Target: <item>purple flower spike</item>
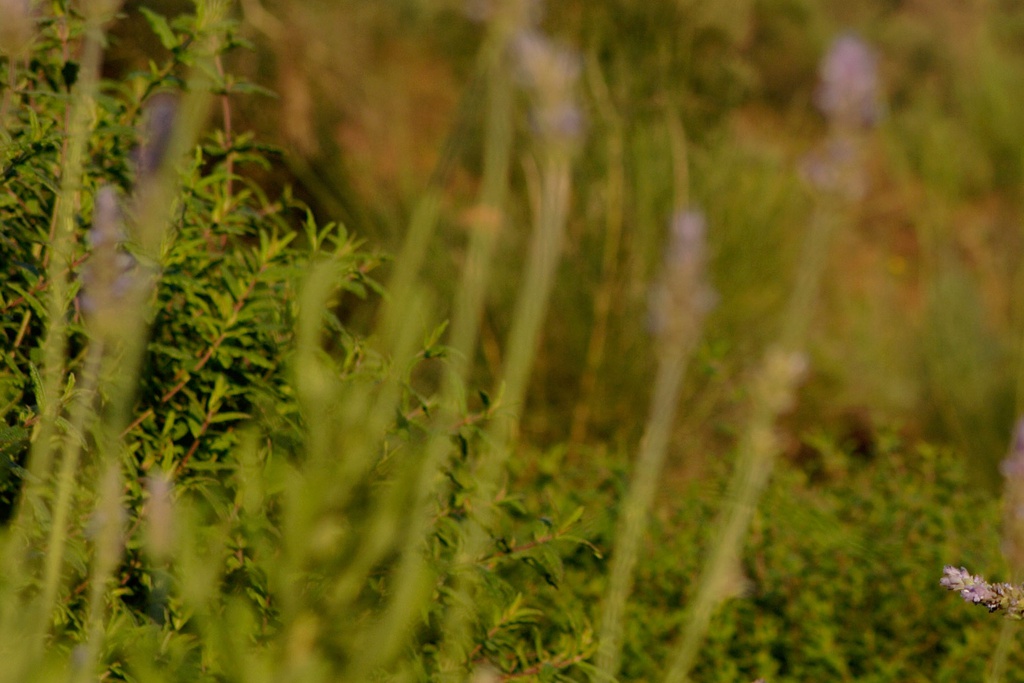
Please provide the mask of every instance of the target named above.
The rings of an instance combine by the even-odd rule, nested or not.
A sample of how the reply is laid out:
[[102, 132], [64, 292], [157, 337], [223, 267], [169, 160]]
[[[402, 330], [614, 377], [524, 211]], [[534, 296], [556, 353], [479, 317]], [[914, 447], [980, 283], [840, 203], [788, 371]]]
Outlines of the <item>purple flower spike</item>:
[[1007, 456], [1000, 465], [1000, 470], [1004, 478], [1003, 517], [1003, 529], [1002, 548], [1004, 555], [1012, 568], [1018, 571], [1024, 569], [1024, 417], [1016, 423], [1011, 445]]
[[958, 593], [967, 602], [984, 606], [991, 612], [1001, 612], [1007, 617], [1019, 620], [1024, 618], [1024, 588], [1016, 584], [1004, 583], [990, 583], [980, 576], [970, 574], [964, 567], [945, 566], [940, 585], [945, 588]]
[[82, 286], [79, 295], [79, 303], [89, 323], [100, 336], [110, 337], [115, 335], [118, 320], [123, 317], [124, 305], [137, 287], [137, 263], [133, 256], [121, 249], [126, 237], [120, 197], [115, 189], [109, 185], [99, 188], [94, 200], [92, 227], [89, 231], [90, 256], [81, 273]]
[[686, 337], [689, 327], [700, 322], [713, 307], [717, 297], [707, 280], [706, 267], [707, 263], [706, 220], [701, 212], [694, 210], [680, 210], [673, 216], [670, 226], [669, 242], [666, 246], [662, 276], [651, 292], [650, 305], [650, 330], [656, 335], [672, 342]]
[[549, 141], [560, 142], [572, 142], [583, 136], [584, 120], [575, 92], [581, 69], [581, 61], [579, 55], [565, 47], [556, 44], [537, 30], [525, 29], [519, 31], [510, 43], [518, 80], [533, 97], [534, 105], [531, 114], [531, 122], [539, 136]]
[[145, 122], [142, 129], [143, 144], [136, 150], [135, 157], [139, 179], [143, 180], [155, 174], [163, 162], [170, 144], [178, 109], [177, 97], [169, 93], [157, 93], [145, 104]]
[[863, 128], [872, 127], [880, 117], [881, 111], [879, 100], [878, 59], [875, 51], [854, 34], [844, 34], [836, 39], [823, 60], [820, 70], [820, 83], [815, 98], [815, 105], [832, 123]]

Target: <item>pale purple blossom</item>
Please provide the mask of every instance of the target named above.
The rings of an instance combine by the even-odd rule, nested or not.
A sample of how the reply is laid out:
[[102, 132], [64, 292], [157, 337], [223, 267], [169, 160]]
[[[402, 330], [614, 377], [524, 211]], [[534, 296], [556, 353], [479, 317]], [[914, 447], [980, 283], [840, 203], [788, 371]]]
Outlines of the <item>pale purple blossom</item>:
[[1024, 589], [1020, 586], [1008, 583], [990, 583], [980, 576], [970, 574], [964, 567], [946, 566], [940, 584], [944, 588], [958, 592], [962, 599], [973, 604], [983, 605], [991, 612], [1001, 611], [1008, 617], [1016, 619], [1024, 618]]
[[662, 338], [673, 339], [682, 336], [688, 327], [701, 321], [714, 305], [717, 297], [707, 280], [706, 219], [701, 212], [691, 209], [678, 211], [672, 218], [668, 243], [665, 250], [663, 270], [661, 277], [651, 292], [650, 303], [650, 326], [653, 334]]
[[1024, 418], [1022, 418], [1015, 424], [1013, 439], [1009, 453], [1006, 459], [1004, 459], [1000, 465], [1000, 471], [1007, 480], [1018, 478], [1024, 478]]
[[839, 35], [822, 61], [819, 73], [820, 81], [815, 97], [815, 103], [819, 109], [832, 123], [854, 127], [872, 127], [882, 115], [879, 94], [878, 59], [876, 52], [859, 37], [851, 33]]
[[158, 93], [149, 99], [145, 106], [144, 121], [141, 130], [142, 143], [136, 150], [134, 155], [138, 179], [142, 181], [156, 173], [162, 164], [170, 145], [178, 110], [178, 102], [176, 97], [169, 93]]
[[1013, 438], [1008, 455], [1000, 465], [1000, 470], [1004, 478], [1002, 551], [1011, 568], [1017, 571], [1024, 571], [1024, 419], [1020, 419], [1015, 426]]
[[879, 93], [878, 59], [873, 49], [854, 34], [844, 34], [836, 39], [822, 61], [819, 73], [820, 79], [815, 96], [815, 103], [830, 124], [828, 137], [801, 160], [799, 170], [805, 181], [814, 189], [854, 201], [863, 199], [868, 189], [864, 139], [866, 131], [876, 124], [882, 112]]
[[579, 55], [565, 47], [557, 45], [541, 32], [531, 29], [522, 29], [512, 38], [511, 47], [516, 76], [521, 85], [532, 95], [534, 103], [531, 113], [531, 123], [540, 137], [554, 141], [570, 142], [580, 137], [584, 127], [584, 119], [576, 94], [576, 86], [582, 69]]
[[94, 201], [92, 226], [87, 234], [91, 252], [81, 275], [82, 286], [79, 295], [79, 303], [89, 322], [104, 331], [119, 318], [123, 304], [133, 292], [137, 284], [137, 263], [135, 258], [122, 248], [126, 238], [121, 200], [116, 190], [107, 184], [97, 191]]
[[857, 141], [847, 136], [831, 135], [801, 159], [799, 169], [802, 178], [815, 189], [851, 200], [858, 200], [863, 198], [867, 192], [868, 182], [863, 163], [863, 151]]

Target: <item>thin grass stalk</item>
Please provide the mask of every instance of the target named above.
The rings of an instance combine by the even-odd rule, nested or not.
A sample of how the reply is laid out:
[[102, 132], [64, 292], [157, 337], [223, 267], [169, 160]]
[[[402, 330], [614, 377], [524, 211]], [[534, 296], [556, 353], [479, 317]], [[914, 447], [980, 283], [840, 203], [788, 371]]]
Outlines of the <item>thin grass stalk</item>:
[[[119, 322], [121, 335], [106, 394], [110, 398], [97, 438], [99, 460], [103, 473], [96, 509], [93, 568], [90, 578], [87, 642], [76, 660], [75, 680], [89, 680], [96, 677], [108, 588], [119, 561], [123, 542], [123, 510], [121, 504], [121, 433], [129, 422], [148, 333], [147, 312], [158, 275], [155, 266], [142, 267]], [[53, 254], [48, 267], [60, 266], [67, 261], [74, 224], [71, 208], [81, 189], [84, 172], [84, 151], [89, 137], [88, 116], [97, 87], [103, 40], [102, 28], [117, 8], [109, 3], [95, 3], [86, 14], [87, 22], [83, 92], [73, 99], [65, 176], [55, 217]], [[176, 159], [193, 146], [203, 120], [203, 102], [208, 96], [201, 80], [194, 77], [185, 116], [179, 121], [165, 163], [155, 176], [142, 180], [137, 191], [137, 239], [142, 257], [158, 264], [176, 182], [175, 171], [167, 159]], [[65, 447], [44, 571], [44, 589], [35, 617], [44, 632], [58, 588], [66, 540], [66, 522], [82, 446], [75, 441]], [[48, 373], [46, 393], [61, 388], [66, 344], [66, 299], [70, 291], [59, 267], [51, 300], [52, 310], [44, 346], [48, 367], [57, 369]], [[87, 361], [85, 386], [72, 418], [72, 428], [87, 421], [107, 345], [95, 339]], [[59, 414], [57, 395], [47, 402], [50, 412], [42, 417], [37, 451], [32, 455], [33, 469], [45, 477], [54, 456], [50, 444]], [[17, 523], [30, 522], [24, 510], [18, 510]], [[34, 650], [27, 659], [29, 666], [41, 653]], [[41, 636], [32, 640], [41, 647], [46, 638]], [[30, 488], [25, 494], [41, 495]]]
[[[523, 284], [515, 308], [502, 375], [503, 388], [500, 392], [504, 403], [510, 411], [504, 418], [493, 421], [490, 436], [495, 444], [508, 444], [517, 434], [530, 374], [534, 363], [542, 325], [546, 315], [563, 244], [571, 191], [571, 170], [568, 157], [554, 152], [548, 154], [544, 164], [539, 211], [536, 230], [531, 245], [526, 269], [522, 277]], [[504, 467], [504, 458], [486, 458], [482, 474], [484, 481], [490, 481]]]
[[714, 612], [723, 601], [742, 592], [739, 558], [748, 529], [759, 499], [770, 477], [779, 448], [774, 433], [776, 421], [792, 404], [796, 386], [804, 370], [805, 361], [802, 352], [817, 300], [820, 280], [828, 259], [828, 251], [838, 217], [832, 210], [817, 210], [806, 233], [794, 285], [781, 327], [779, 342], [767, 351], [753, 378], [752, 411], [739, 445], [739, 455], [726, 498], [726, 506], [715, 525], [714, 542], [697, 584], [697, 590], [686, 612], [682, 638], [664, 680], [668, 683], [683, 683], [688, 681]]
[[691, 335], [675, 344], [666, 345], [660, 357], [650, 411], [629, 491], [623, 504], [615, 536], [616, 540], [608, 588], [603, 602], [599, 644], [596, 662], [598, 681], [614, 681], [620, 665], [625, 608], [633, 583], [633, 577], [641, 543], [644, 538], [652, 505], [661, 475], [680, 394], [680, 389], [686, 368], [698, 341], [699, 327], [695, 326]]
[[449, 395], [465, 378], [472, 364], [486, 292], [489, 284], [491, 268], [498, 237], [504, 225], [505, 206], [508, 193], [508, 176], [513, 140], [512, 99], [513, 89], [504, 61], [508, 38], [506, 26], [498, 25], [493, 28], [492, 45], [484, 57], [488, 62], [486, 134], [480, 197], [469, 227], [470, 239], [466, 262], [455, 298], [449, 343], [454, 353], [450, 360], [450, 378], [456, 384], [445, 387]]
[[378, 329], [385, 345], [396, 337], [398, 332], [410, 317], [420, 317], [420, 313], [414, 306], [414, 294], [435, 228], [439, 217], [441, 198], [441, 189], [432, 185], [424, 193], [414, 208], [407, 233], [400, 252], [394, 263], [393, 273], [386, 289], [388, 293], [382, 317]]
[[[1012, 583], [1019, 584], [1024, 576], [1024, 419], [1019, 419], [1014, 428], [1010, 446], [1006, 456], [999, 466], [1003, 479], [1001, 551]], [[986, 671], [986, 683], [998, 683], [1004, 679], [1008, 665], [1008, 659], [1013, 642], [1012, 636], [1016, 629], [1016, 623], [1005, 620]]]
[[738, 563], [744, 540], [759, 499], [770, 477], [778, 449], [773, 429], [779, 416], [792, 404], [794, 389], [803, 371], [802, 349], [813, 310], [821, 274], [825, 265], [835, 217], [819, 214], [809, 229], [778, 345], [769, 350], [755, 376], [752, 413], [740, 444], [738, 461], [728, 490], [726, 507], [716, 524], [715, 541], [702, 571], [697, 591], [687, 611], [682, 639], [665, 679], [667, 683], [687, 682], [708, 629], [712, 615], [722, 601], [741, 592]]
[[69, 265], [73, 257], [75, 218], [83, 182], [86, 149], [90, 135], [90, 116], [98, 89], [104, 38], [105, 16], [94, 15], [86, 22], [78, 77], [72, 89], [68, 106], [65, 143], [62, 150], [60, 191], [56, 199], [49, 251], [47, 255], [48, 318], [43, 347], [43, 396], [38, 399], [43, 411], [33, 442], [27, 468], [34, 476], [27, 482], [20, 508], [16, 523], [32, 524], [37, 520], [32, 515], [42, 496], [51, 469], [55, 445], [54, 440], [60, 409], [60, 395], [64, 380], [67, 342], [67, 311], [70, 298]]
[[729, 486], [727, 506], [720, 514], [710, 554], [685, 617], [683, 636], [665, 679], [668, 683], [687, 682], [714, 612], [723, 601], [744, 591], [739, 559], [752, 516], [773, 469], [779, 448], [774, 430], [778, 417], [792, 406], [796, 386], [807, 365], [803, 353], [833, 235], [846, 202], [863, 198], [866, 185], [863, 163], [863, 138], [879, 118], [877, 57], [871, 48], [853, 35], [838, 37], [822, 62], [815, 103], [830, 124], [830, 133], [821, 151], [807, 159], [803, 170], [810, 185], [820, 191], [819, 200], [804, 238], [793, 289], [784, 315], [778, 342], [768, 349], [753, 379], [751, 416], [741, 439], [737, 464]]
[[[296, 381], [309, 427], [309, 462], [287, 487], [285, 514], [285, 561], [280, 576], [282, 622], [287, 625], [284, 640], [302, 640], [320, 627], [300, 588], [292, 581], [316, 560], [308, 539], [316, 534], [324, 512], [343, 508], [376, 461], [402, 395], [401, 370], [414, 360], [423, 329], [421, 319], [431, 308], [427, 295], [408, 286], [404, 301], [391, 304], [418, 314], [382, 323], [395, 325], [387, 341], [391, 366], [387, 378], [367, 396], [363, 386], [348, 390], [333, 382], [330, 369], [319, 359], [322, 312], [327, 309], [336, 283], [334, 264], [330, 262], [317, 265], [302, 292], [297, 341]], [[410, 513], [407, 481], [409, 467], [397, 480], [379, 489], [367, 528], [359, 530], [362, 541], [346, 561], [345, 572], [337, 576], [326, 598], [337, 613], [349, 609], [384, 556], [395, 548]], [[393, 658], [403, 641], [382, 649], [383, 641], [374, 639], [351, 649], [352, 657], [345, 680], [361, 680]], [[306, 648], [287, 648], [281, 665], [284, 677], [307, 681], [316, 667], [316, 656]], [[420, 583], [411, 587], [418, 595], [417, 604], [428, 597]], [[414, 604], [401, 617], [413, 620], [419, 609]], [[410, 586], [400, 589], [405, 597]]]
[[1009, 662], [1009, 656], [1012, 650], [1016, 648], [1018, 642], [1016, 637], [1019, 630], [1020, 621], [1005, 619], [1002, 623], [998, 637], [989, 664], [986, 668], [984, 683], [1000, 683], [1006, 679]]
[[578, 446], [585, 441], [594, 404], [599, 400], [597, 389], [599, 374], [605, 358], [611, 310], [618, 281], [617, 274], [621, 243], [624, 212], [625, 177], [624, 158], [624, 128], [622, 119], [615, 107], [596, 57], [591, 56], [587, 74], [596, 107], [607, 124], [607, 143], [608, 165], [605, 192], [605, 231], [599, 282], [593, 301], [593, 321], [580, 380], [579, 399], [573, 411], [569, 437], [570, 447]]
[[118, 449], [119, 443], [119, 433], [108, 428], [106, 438], [109, 445], [103, 449], [106, 454], [93, 520], [94, 545], [95, 549], [92, 570], [89, 580], [89, 604], [86, 626], [87, 639], [76, 654], [72, 679], [77, 683], [85, 683], [95, 680], [101, 672], [99, 660], [105, 635], [105, 615], [112, 585], [123, 553], [126, 515], [122, 503], [123, 477]]
[[488, 531], [495, 514], [492, 505], [501, 474], [513, 449], [529, 377], [554, 281], [565, 231], [571, 189], [570, 158], [565, 150], [547, 151], [543, 164], [540, 199], [534, 232], [507, 346], [508, 350], [503, 370], [502, 403], [512, 411], [496, 417], [488, 429], [484, 453], [475, 477], [476, 490], [471, 506], [476, 518], [468, 529], [464, 544], [458, 555], [458, 563], [464, 571], [457, 575], [452, 607], [444, 624], [441, 657], [443, 673], [460, 679], [468, 650], [468, 638], [473, 610], [472, 588], [474, 584], [465, 573], [482, 554], [489, 539]]
[[[58, 439], [57, 426], [61, 411], [60, 399], [66, 369], [67, 313], [70, 297], [69, 264], [73, 257], [75, 217], [83, 183], [86, 149], [90, 135], [90, 117], [98, 87], [106, 16], [93, 15], [86, 23], [78, 79], [72, 89], [67, 111], [65, 144], [62, 150], [61, 183], [55, 206], [47, 264], [48, 298], [48, 321], [43, 345], [42, 394], [38, 399], [42, 412], [37, 432], [34, 436], [27, 466], [29, 473], [17, 512], [13, 520], [10, 539], [15, 542], [4, 550], [15, 554], [7, 558], [12, 576], [25, 576], [32, 552], [28, 538], [32, 526], [39, 523]], [[50, 539], [59, 545], [58, 557], [47, 555], [44, 565], [43, 596], [35, 609], [30, 610], [27, 626], [20, 610], [4, 611], [3, 626], [5, 633], [28, 633], [28, 646], [21, 660], [29, 664], [41, 656], [49, 619], [49, 608], [56, 595], [60, 568], [59, 555], [64, 543], [66, 512], [58, 502], [57, 514], [65, 514], [51, 529]], [[22, 604], [13, 594], [6, 594], [3, 602], [8, 605]], [[71, 493], [65, 485], [61, 493], [68, 497]], [[18, 590], [11, 583], [10, 590]]]
[[[682, 211], [674, 217], [662, 275], [652, 298], [652, 318], [657, 327], [655, 331], [659, 365], [649, 413], [629, 490], [624, 501], [615, 536], [615, 548], [608, 586], [602, 606], [601, 630], [596, 663], [596, 680], [613, 681], [620, 666], [626, 602], [632, 589], [635, 567], [662, 471], [685, 371], [699, 340], [705, 314], [713, 298], [705, 279], [704, 219], [698, 212]], [[670, 117], [668, 126], [671, 133], [675, 182], [674, 192], [679, 206], [687, 206], [689, 191], [689, 164], [685, 134], [677, 117]]]
[[383, 613], [366, 634], [366, 647], [355, 648], [357, 655], [349, 676], [355, 681], [366, 677], [373, 669], [397, 655], [421, 606], [433, 590], [426, 562], [426, 547], [433, 525], [427, 504], [437, 492], [438, 474], [451, 450], [450, 428], [458, 413], [457, 406], [464, 406], [464, 386], [471, 366], [495, 248], [501, 227], [508, 187], [508, 173], [513, 141], [512, 118], [512, 86], [504, 61], [509, 29], [500, 17], [491, 22], [491, 34], [482, 56], [486, 66], [487, 97], [486, 142], [480, 199], [470, 226], [470, 243], [460, 285], [455, 298], [449, 345], [452, 350], [448, 370], [443, 379], [441, 400], [433, 433], [423, 448], [424, 456], [411, 466], [408, 475], [414, 481], [410, 487], [414, 502], [410, 521], [412, 527], [402, 548], [402, 558], [393, 575], [394, 587], [391, 600]]
[[43, 577], [43, 588], [34, 621], [40, 625], [40, 631], [45, 632], [45, 625], [53, 612], [60, 584], [69, 529], [68, 524], [74, 490], [77, 484], [76, 476], [84, 447], [83, 439], [86, 433], [86, 423], [93, 411], [104, 353], [104, 345], [100, 340], [90, 344], [77, 398], [71, 414], [69, 433], [65, 441], [64, 451], [57, 480], [57, 489], [50, 526]]
[[697, 589], [686, 612], [682, 639], [665, 679], [666, 683], [687, 681], [716, 609], [726, 599], [743, 593], [743, 580], [739, 566], [740, 552], [759, 498], [769, 480], [778, 448], [774, 432], [776, 418], [791, 404], [794, 387], [803, 369], [801, 355], [773, 348], [767, 354], [755, 380], [753, 413], [750, 418], [740, 446], [740, 456], [726, 495], [726, 507], [715, 526], [714, 541], [697, 584]]

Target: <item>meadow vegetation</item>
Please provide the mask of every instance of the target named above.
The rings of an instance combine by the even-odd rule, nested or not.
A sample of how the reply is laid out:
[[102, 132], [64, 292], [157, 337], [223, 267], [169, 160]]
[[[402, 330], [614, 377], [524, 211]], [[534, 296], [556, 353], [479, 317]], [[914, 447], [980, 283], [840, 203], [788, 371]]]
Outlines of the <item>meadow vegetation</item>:
[[1024, 681], [1024, 655], [1013, 627], [1024, 611], [1024, 426], [1013, 427], [1024, 389], [1021, 246], [1024, 118], [1013, 100], [1024, 84], [1024, 12], [1011, 3], [819, 3], [808, 0], [659, 1], [417, 0], [137, 2], [109, 0], [0, 1], [0, 681], [593, 681], [824, 682]]

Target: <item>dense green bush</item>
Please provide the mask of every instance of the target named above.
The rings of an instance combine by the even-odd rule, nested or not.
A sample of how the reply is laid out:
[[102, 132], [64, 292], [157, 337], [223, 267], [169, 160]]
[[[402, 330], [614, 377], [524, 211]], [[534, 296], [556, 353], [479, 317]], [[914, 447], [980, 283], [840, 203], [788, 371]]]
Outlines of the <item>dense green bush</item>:
[[[731, 579], [734, 595], [715, 616], [692, 680], [730, 682], [763, 679], [780, 682], [835, 681], [937, 681], [982, 680], [1003, 621], [966, 606], [939, 586], [940, 566], [955, 562], [995, 576], [1003, 573], [997, 534], [1001, 507], [988, 491], [979, 489], [955, 453], [925, 445], [913, 446], [897, 436], [882, 434], [869, 457], [826, 436], [808, 437], [809, 460], [779, 468], [757, 513], [739, 571]], [[726, 465], [722, 462], [707, 478], [666, 482], [644, 549], [631, 606], [621, 680], [661, 680], [683, 623], [681, 614], [701, 588], [696, 578], [714, 538], [706, 532], [723, 500]], [[538, 464], [521, 469], [521, 487], [539, 499], [558, 499], [563, 506], [582, 505], [587, 511], [582, 524], [591, 542], [613, 555], [615, 503], [621, 496], [625, 471], [614, 459], [596, 457], [588, 462], [567, 461], [561, 452], [538, 455]], [[555, 603], [557, 613], [570, 613], [584, 603], [596, 619], [595, 601], [603, 594], [602, 562], [581, 548], [565, 560], [565, 589]], [[1020, 681], [1021, 652], [1014, 649], [1005, 680]]]
[[[0, 320], [5, 349], [2, 385], [3, 512], [10, 525], [4, 547], [6, 616], [4, 680], [44, 680], [52, 667], [128, 680], [263, 680], [272, 675], [361, 678], [381, 668], [431, 678], [442, 667], [471, 668], [487, 662], [507, 672], [572, 668], [588, 649], [584, 622], [553, 628], [531, 597], [533, 585], [552, 581], [574, 517], [545, 522], [510, 497], [494, 501], [502, 531], [530, 541], [502, 541], [466, 566], [460, 554], [478, 495], [473, 471], [491, 409], [459, 415], [439, 406], [434, 368], [448, 353], [418, 317], [402, 321], [394, 339], [368, 339], [344, 325], [350, 299], [380, 293], [371, 275], [379, 260], [335, 225], [320, 226], [288, 192], [269, 196], [248, 171], [275, 164], [278, 152], [225, 125], [188, 144], [204, 117], [189, 109], [219, 97], [229, 118], [234, 97], [266, 94], [217, 70], [221, 55], [240, 46], [235, 26], [215, 3], [199, 3], [196, 13], [169, 20], [142, 9], [169, 59], [117, 82], [96, 80], [96, 62], [80, 64], [99, 44], [111, 7], [80, 11], [62, 4], [33, 15], [32, 53], [9, 52], [5, 63], [3, 166]], [[438, 652], [452, 599], [477, 599], [461, 650]], [[452, 583], [459, 574], [480, 574], [485, 590], [479, 595]], [[69, 233], [59, 234], [62, 201], [74, 205]], [[59, 404], [47, 414], [48, 378], [56, 374]], [[103, 529], [114, 529], [114, 565], [104, 553]], [[138, 337], [145, 339], [137, 377], [131, 370]], [[113, 451], [120, 485], [112, 489], [107, 463]], [[162, 221], [167, 222], [155, 244], [146, 231]], [[146, 311], [142, 326], [132, 328], [133, 307]], [[39, 443], [54, 440], [54, 466]], [[77, 163], [70, 151], [80, 142], [84, 153]], [[519, 564], [538, 569], [522, 576]]]

